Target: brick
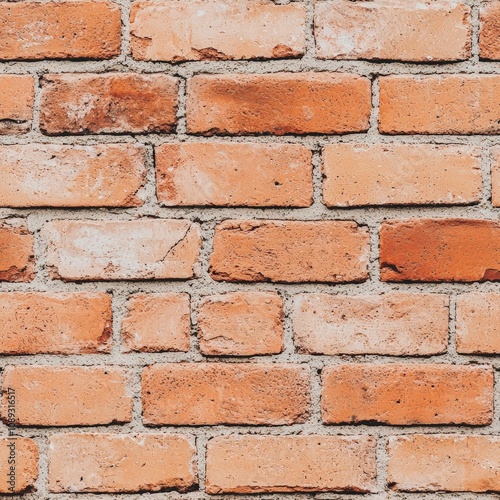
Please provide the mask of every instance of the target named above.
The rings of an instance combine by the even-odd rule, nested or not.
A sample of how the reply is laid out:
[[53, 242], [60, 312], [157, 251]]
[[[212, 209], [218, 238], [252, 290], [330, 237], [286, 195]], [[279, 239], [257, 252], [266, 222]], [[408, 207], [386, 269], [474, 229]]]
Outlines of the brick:
[[68, 146], [41, 144], [0, 146], [0, 206], [17, 207], [118, 207], [141, 206], [143, 202], [136, 194], [145, 182], [146, 173], [145, 156], [146, 152], [144, 148], [127, 144], [84, 146], [72, 145]]
[[481, 23], [479, 40], [480, 52], [481, 59], [500, 60], [500, 47], [499, 43], [500, 37], [500, 1], [489, 1], [481, 4], [480, 11], [480, 23]]
[[126, 133], [168, 133], [174, 130], [176, 122], [178, 84], [176, 78], [163, 74], [110, 73], [104, 74], [79, 74], [44, 75], [41, 81], [42, 91], [40, 117], [40, 127], [43, 133], [50, 135], [69, 133], [73, 134]]
[[323, 172], [324, 176], [323, 195], [325, 204], [330, 207], [382, 205], [470, 204], [481, 201], [482, 187], [480, 152], [477, 148], [453, 145], [409, 144], [339, 144], [325, 145], [323, 155]]
[[174, 489], [186, 491], [196, 483], [196, 475], [195, 448], [191, 440], [184, 436], [171, 434], [57, 434], [50, 437], [48, 457], [49, 461], [49, 491], [56, 493], [65, 492], [116, 493], [139, 492], [156, 492]]
[[388, 450], [390, 456], [388, 466], [388, 481], [391, 488], [402, 491], [417, 491], [486, 492], [491, 493], [500, 491], [500, 440], [499, 436], [475, 435], [436, 435], [390, 436]]
[[500, 134], [500, 75], [432, 75], [430, 76], [389, 76], [380, 78], [380, 109], [379, 132], [389, 134]]
[[491, 152], [492, 157], [491, 172], [492, 194], [492, 203], [494, 207], [500, 207], [500, 147], [492, 147]]
[[19, 282], [28, 282], [33, 280], [35, 276], [34, 265], [34, 237], [23, 223], [9, 220], [10, 221], [0, 222], [0, 281]]
[[19, 494], [27, 492], [35, 491], [35, 483], [38, 477], [38, 447], [35, 441], [31, 439], [22, 437], [0, 438], [0, 494]]
[[28, 1], [16, 3], [0, 2], [0, 60], [73, 59], [77, 58], [96, 59], [108, 59], [120, 53], [121, 37], [121, 28], [120, 9], [115, 3], [103, 1], [37, 2]]
[[469, 282], [480, 281], [500, 281], [500, 225], [497, 221], [464, 219], [417, 219], [398, 221], [391, 220], [382, 223], [380, 234], [380, 257], [381, 277], [383, 281]]
[[63, 220], [51, 221], [44, 226], [43, 233], [48, 243], [48, 266], [53, 278], [67, 280], [127, 280], [150, 279], [186, 279], [194, 277], [201, 242], [199, 225], [186, 220], [139, 219], [130, 221], [82, 221]]
[[367, 266], [369, 249], [369, 237], [367, 229], [349, 221], [283, 221], [261, 220], [235, 221], [228, 220], [223, 222], [216, 227], [213, 252], [210, 261], [210, 273], [213, 279], [219, 281], [238, 281], [257, 282], [261, 281], [282, 282], [362, 282], [368, 278]]
[[198, 316], [198, 332], [201, 352], [206, 355], [219, 355], [246, 356], [272, 354], [277, 354], [283, 351], [283, 301], [277, 293], [271, 292], [236, 292], [207, 297], [200, 306]]
[[369, 436], [264, 436], [218, 436], [208, 442], [207, 453], [207, 471], [206, 486], [208, 494], [238, 493], [349, 491], [360, 493], [373, 491], [375, 487], [376, 470], [375, 439]]
[[9, 366], [4, 370], [2, 382], [3, 401], [2, 408], [2, 418], [5, 422], [7, 416], [5, 403], [7, 398], [8, 388], [14, 389], [16, 394], [16, 424], [24, 426], [70, 426], [79, 425], [83, 426], [130, 422], [132, 415], [132, 401], [127, 388], [127, 375], [123, 369], [113, 367], [43, 366]]
[[394, 292], [383, 295], [369, 295], [347, 296], [314, 293], [297, 295], [294, 300], [292, 314], [294, 341], [300, 353], [333, 355], [344, 354], [366, 354], [399, 355], [407, 356], [440, 354], [446, 352], [448, 340], [449, 299], [446, 295], [405, 293]]
[[267, 133], [276, 135], [320, 133], [325, 134], [337, 134], [366, 131], [369, 126], [371, 103], [370, 81], [366, 78], [351, 74], [331, 73], [286, 73], [242, 75], [198, 75], [190, 79], [187, 86], [187, 128], [189, 133], [242, 135]]
[[109, 353], [111, 349], [112, 325], [111, 295], [104, 293], [71, 293], [15, 292], [13, 293], [0, 293], [0, 322], [2, 326], [0, 333], [0, 354], [20, 355], [39, 354], [86, 354]]
[[305, 33], [306, 11], [305, 6], [299, 3], [286, 5], [276, 5], [271, 2], [252, 1], [236, 2], [228, 0], [206, 1], [164, 1], [159, 2], [147, 1], [134, 3], [131, 12], [131, 48], [134, 59], [177, 62], [199, 60], [264, 59], [295, 57], [303, 55], [305, 50]]
[[313, 201], [312, 168], [312, 152], [307, 148], [298, 144], [221, 143], [188, 143], [166, 144], [156, 148], [157, 188], [158, 199], [164, 206], [245, 206], [266, 207], [270, 206], [297, 207], [309, 207]]
[[471, 56], [471, 41], [470, 8], [466, 5], [451, 1], [439, 1], [424, 3], [413, 0], [408, 1], [378, 0], [368, 2], [352, 2], [348, 0], [335, 0], [326, 2], [319, 2], [315, 7], [315, 34], [318, 57], [322, 59], [359, 59], [409, 61], [421, 62], [466, 60]]
[[122, 337], [125, 352], [142, 352], [189, 351], [190, 345], [190, 331], [191, 327], [190, 314], [190, 296], [185, 293], [157, 293], [153, 294], [136, 294], [130, 297], [127, 303], [127, 310], [122, 325]]
[[321, 407], [323, 422], [330, 424], [343, 424], [376, 423], [394, 425], [428, 425], [451, 424], [486, 425], [492, 423], [493, 411], [493, 372], [490, 366], [471, 366], [415, 364], [388, 364], [382, 365], [348, 364], [341, 366], [331, 366], [324, 369], [322, 373], [323, 386]]
[[28, 132], [31, 128], [34, 99], [34, 78], [30, 75], [11, 75], [5, 74], [0, 76], [0, 135], [17, 134], [22, 134]]
[[267, 425], [285, 425], [304, 422], [308, 416], [310, 400], [309, 389], [309, 370], [305, 365], [278, 364], [173, 363], [146, 367], [143, 373], [142, 384], [143, 418], [147, 425], [206, 425], [229, 424]]
[[466, 293], [457, 297], [456, 302], [456, 344], [457, 352], [465, 354], [500, 354], [500, 326], [497, 321], [500, 316], [500, 294], [496, 293]]

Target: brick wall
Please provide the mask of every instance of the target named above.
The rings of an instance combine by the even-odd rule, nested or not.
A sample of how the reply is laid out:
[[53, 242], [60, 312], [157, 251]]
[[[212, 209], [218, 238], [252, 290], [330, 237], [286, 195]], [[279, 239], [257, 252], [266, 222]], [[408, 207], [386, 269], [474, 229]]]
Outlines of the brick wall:
[[301, 499], [394, 499], [495, 499], [500, 492], [500, 6], [499, 0], [277, 0], [29, 1], [0, 2], [0, 359], [2, 395], [0, 433], [0, 497], [12, 493], [39, 500], [183, 499], [238, 498]]

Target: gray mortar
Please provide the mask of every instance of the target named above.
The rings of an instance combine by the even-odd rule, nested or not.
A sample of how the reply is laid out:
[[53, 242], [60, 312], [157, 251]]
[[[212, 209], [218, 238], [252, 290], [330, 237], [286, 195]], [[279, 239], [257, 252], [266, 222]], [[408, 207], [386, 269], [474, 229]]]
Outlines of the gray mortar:
[[[351, 500], [363, 498], [371, 500], [463, 500], [500, 499], [500, 494], [448, 493], [396, 493], [386, 489], [387, 436], [420, 433], [436, 433], [500, 435], [500, 356], [459, 355], [455, 349], [455, 300], [459, 294], [474, 291], [500, 291], [500, 283], [380, 283], [378, 264], [379, 249], [378, 230], [384, 219], [463, 217], [498, 220], [500, 209], [491, 206], [490, 165], [489, 147], [500, 144], [499, 135], [430, 135], [396, 136], [380, 135], [377, 129], [378, 113], [378, 77], [393, 74], [500, 74], [500, 62], [479, 61], [478, 42], [480, 0], [464, 0], [472, 9], [472, 58], [466, 62], [425, 64], [356, 61], [325, 61], [315, 59], [313, 28], [313, 0], [293, 0], [307, 5], [306, 51], [303, 58], [267, 61], [227, 61], [189, 62], [177, 64], [135, 61], [128, 54], [130, 0], [115, 0], [122, 8], [122, 55], [108, 61], [44, 61], [0, 63], [0, 74], [31, 74], [36, 78], [35, 107], [32, 130], [28, 134], [16, 136], [0, 136], [0, 144], [24, 144], [33, 143], [64, 144], [135, 143], [147, 146], [147, 179], [139, 194], [145, 202], [142, 207], [118, 209], [0, 209], [0, 219], [21, 218], [35, 234], [36, 278], [32, 283], [0, 283], [0, 291], [105, 291], [113, 294], [113, 347], [110, 355], [68, 355], [0, 356], [0, 370], [9, 365], [70, 365], [123, 366], [130, 372], [131, 382], [129, 389], [135, 398], [132, 423], [122, 425], [55, 428], [19, 427], [19, 435], [35, 438], [41, 450], [40, 476], [36, 484], [37, 492], [22, 497], [31, 500], [136, 500], [140, 498], [181, 500], [223, 499], [230, 500], [260, 499], [281, 500]], [[371, 78], [373, 108], [367, 134], [296, 136], [200, 137], [186, 134], [186, 80], [195, 74], [254, 73], [327, 71], [359, 74]], [[319, 412], [320, 390], [320, 370], [326, 365], [337, 365], [347, 363], [409, 363], [488, 364], [496, 369], [494, 422], [488, 426], [412, 426], [322, 425]], [[145, 427], [141, 421], [140, 376], [143, 367], [151, 364], [182, 361], [297, 363], [307, 364], [311, 370], [311, 415], [306, 423], [287, 426], [179, 426]], [[307, 208], [165, 208], [158, 204], [155, 191], [153, 147], [177, 141], [283, 143], [301, 143], [313, 151], [314, 204]], [[377, 438], [378, 484], [376, 494], [356, 495], [330, 493], [237, 495], [208, 495], [204, 492], [206, 443], [213, 436], [235, 434], [273, 434], [372, 435]], [[483, 197], [479, 204], [467, 206], [343, 208], [328, 209], [321, 202], [321, 150], [324, 145], [338, 142], [464, 144], [480, 146], [482, 150]], [[360, 284], [324, 284], [228, 283], [212, 281], [207, 272], [215, 225], [225, 219], [340, 220], [353, 220], [369, 228], [371, 248], [369, 268], [370, 280]], [[292, 297], [300, 292], [322, 292], [345, 295], [375, 294], [393, 291], [444, 293], [451, 297], [449, 350], [446, 354], [426, 357], [359, 355], [328, 356], [297, 354], [293, 344], [290, 316]], [[142, 217], [181, 218], [200, 221], [202, 229], [203, 246], [201, 253], [199, 278], [189, 281], [127, 281], [72, 283], [48, 279], [45, 255], [47, 245], [39, 231], [47, 221], [58, 219], [129, 220]], [[50, 494], [46, 488], [48, 465], [44, 455], [49, 437], [60, 432], [163, 433], [188, 435], [197, 442], [199, 490], [183, 494], [174, 492], [131, 494]], [[177, 134], [56, 136], [50, 137], [42, 134], [39, 127], [40, 77], [49, 73], [72, 73], [134, 72], [170, 74], [180, 79]], [[196, 331], [197, 307], [204, 296], [238, 290], [277, 291], [285, 300], [285, 350], [278, 355], [241, 358], [231, 357], [203, 357], [199, 352]], [[123, 353], [120, 344], [120, 325], [125, 313], [126, 298], [137, 292], [188, 292], [192, 301], [191, 350], [187, 353]], [[6, 426], [0, 422], [0, 434], [7, 435]], [[288, 0], [274, 0], [278, 4], [288, 4]]]

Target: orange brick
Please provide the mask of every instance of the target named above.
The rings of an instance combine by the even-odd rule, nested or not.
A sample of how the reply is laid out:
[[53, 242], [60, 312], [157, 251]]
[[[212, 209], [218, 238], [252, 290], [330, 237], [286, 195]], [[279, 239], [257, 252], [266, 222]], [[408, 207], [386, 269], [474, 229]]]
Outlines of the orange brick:
[[242, 135], [268, 133], [277, 135], [318, 133], [329, 134], [338, 134], [350, 132], [360, 132], [368, 130], [371, 105], [370, 81], [366, 78], [351, 74], [331, 73], [282, 73], [268, 74], [199, 75], [189, 79], [187, 87], [187, 127], [189, 133]]
[[34, 97], [34, 78], [30, 75], [9, 75], [5, 74], [0, 76], [0, 135], [15, 134], [23, 134], [30, 130], [32, 121]]
[[465, 60], [471, 56], [471, 42], [470, 9], [467, 5], [445, 0], [425, 3], [414, 0], [405, 1], [395, 0], [378, 0], [367, 2], [354, 2], [347, 0], [336, 0], [325, 2], [318, 2], [315, 7], [315, 33], [318, 57], [324, 59], [363, 59], [413, 61], [420, 62]]
[[390, 457], [388, 467], [388, 481], [391, 488], [402, 491], [419, 491], [428, 492], [441, 491], [464, 492], [500, 492], [500, 440], [499, 436], [475, 435], [413, 435], [411, 436], [393, 436], [389, 438], [388, 452]]
[[492, 204], [496, 207], [500, 207], [500, 147], [499, 146], [491, 148], [492, 160], [491, 171], [492, 193]]
[[467, 354], [500, 354], [500, 326], [497, 321], [500, 316], [500, 294], [496, 293], [468, 293], [458, 296], [456, 302], [456, 334], [457, 352]]
[[480, 57], [483, 59], [496, 60], [500, 60], [500, 46], [499, 42], [500, 38], [500, 1], [489, 1], [481, 4], [480, 13], [480, 20], [481, 24], [479, 41], [480, 49]]
[[165, 144], [156, 149], [157, 191], [159, 201], [165, 206], [265, 206], [306, 207], [311, 205], [313, 200], [312, 171], [312, 152], [302, 145], [294, 144], [224, 143], [218, 143], [189, 143]]
[[97, 425], [130, 422], [132, 415], [132, 400], [128, 394], [126, 373], [122, 369], [114, 367], [9, 366], [3, 371], [2, 388], [3, 395], [2, 404], [2, 420], [7, 420], [6, 402], [9, 388], [14, 389], [16, 394], [16, 424], [26, 426], [54, 426]]
[[383, 223], [380, 232], [380, 255], [381, 277], [382, 281], [472, 282], [477, 281], [500, 281], [500, 222], [487, 220], [449, 219], [414, 219], [416, 220], [388, 221]]
[[105, 74], [81, 74], [44, 75], [41, 81], [42, 89], [40, 120], [40, 127], [43, 133], [53, 135], [66, 133], [79, 134], [120, 133], [167, 133], [174, 130], [176, 122], [178, 80], [168, 75], [162, 74], [109, 73]]
[[27, 293], [0, 293], [0, 322], [3, 326], [0, 330], [0, 353], [13, 355], [32, 354], [74, 354], [109, 353], [111, 348], [112, 325], [111, 296], [105, 293], [51, 293], [29, 292]]
[[271, 354], [280, 353], [283, 349], [283, 301], [277, 293], [271, 292], [236, 292], [207, 297], [202, 303], [198, 315], [198, 328], [201, 352], [206, 355], [221, 355], [244, 356]]
[[57, 434], [50, 437], [48, 457], [49, 461], [49, 491], [57, 493], [64, 492], [116, 493], [137, 492], [154, 492], [174, 489], [185, 491], [196, 483], [195, 447], [191, 440], [183, 436], [171, 434]]
[[376, 469], [375, 440], [368, 436], [247, 436], [222, 436], [209, 440], [207, 450], [207, 473], [206, 486], [208, 494], [239, 493], [348, 491], [360, 493], [373, 491], [375, 487]]
[[48, 264], [53, 277], [68, 280], [122, 280], [152, 279], [185, 279], [193, 277], [201, 243], [199, 225], [186, 220], [141, 219], [130, 221], [86, 221], [58, 220], [47, 223], [43, 229], [44, 237], [49, 241], [48, 256]]
[[449, 300], [445, 295], [430, 294], [400, 293], [395, 292], [384, 295], [350, 296], [319, 294], [315, 293], [298, 295], [294, 301], [292, 316], [295, 345], [302, 353], [335, 355], [342, 354], [425, 355], [438, 354], [447, 351]]
[[84, 146], [66, 146], [42, 144], [0, 146], [0, 206], [15, 207], [69, 207], [140, 206], [143, 202], [138, 198], [137, 193], [144, 183], [146, 174], [145, 157], [145, 148], [127, 144]]
[[366, 228], [358, 226], [355, 222], [345, 221], [283, 221], [261, 220], [235, 221], [227, 220], [216, 227], [213, 252], [210, 262], [210, 272], [213, 279], [222, 281], [323, 282], [362, 282], [368, 278], [367, 266], [369, 247], [369, 236]]
[[21, 282], [28, 282], [33, 280], [35, 276], [34, 267], [34, 240], [33, 236], [24, 224], [11, 220], [0, 223], [0, 281]]
[[450, 424], [486, 425], [492, 423], [493, 411], [493, 372], [490, 366], [471, 366], [415, 364], [387, 364], [383, 365], [363, 364], [348, 364], [341, 366], [331, 366], [323, 369], [322, 413], [323, 421], [330, 424], [374, 422], [393, 425]]
[[380, 110], [379, 129], [383, 134], [500, 134], [500, 75], [432, 75], [430, 76], [389, 76], [380, 78]]
[[32, 439], [20, 437], [0, 438], [0, 494], [18, 494], [26, 492], [35, 491], [35, 483], [38, 477], [38, 446]]
[[482, 180], [479, 150], [468, 146], [417, 144], [339, 144], [325, 145], [323, 156], [323, 172], [325, 176], [323, 187], [323, 197], [326, 205], [332, 207], [380, 205], [469, 204], [481, 201]]
[[156, 293], [154, 294], [137, 294], [130, 297], [127, 303], [127, 312], [122, 324], [122, 336], [126, 352], [136, 351], [141, 352], [188, 351], [190, 347], [190, 298], [188, 294], [182, 293]]
[[310, 400], [309, 391], [309, 369], [303, 365], [278, 364], [177, 363], [179, 364], [152, 365], [144, 369], [142, 383], [143, 417], [146, 424], [153, 425], [206, 425], [229, 424], [269, 425], [284, 425], [304, 422], [308, 416]]
[[303, 55], [305, 48], [305, 33], [306, 11], [305, 6], [299, 3], [284, 5], [276, 5], [271, 2], [251, 1], [237, 2], [227, 0], [205, 1], [165, 1], [146, 1], [134, 3], [131, 12], [131, 50], [134, 58], [144, 60], [174, 61], [233, 59], [251, 59], [296, 57]]
[[16, 3], [0, 2], [0, 60], [71, 59], [75, 58], [108, 59], [120, 53], [121, 35], [120, 9], [115, 3], [103, 1], [37, 2], [28, 1]]

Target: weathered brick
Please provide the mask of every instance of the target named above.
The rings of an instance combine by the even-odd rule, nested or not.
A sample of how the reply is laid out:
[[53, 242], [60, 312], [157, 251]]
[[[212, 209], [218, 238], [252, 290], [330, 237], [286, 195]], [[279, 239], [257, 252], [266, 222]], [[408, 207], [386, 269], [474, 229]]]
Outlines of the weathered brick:
[[206, 355], [221, 355], [244, 356], [271, 354], [280, 353], [283, 349], [283, 301], [277, 293], [271, 292], [236, 292], [207, 297], [200, 306], [198, 316], [198, 329], [201, 352]]
[[184, 491], [192, 487], [197, 481], [196, 475], [195, 448], [191, 440], [182, 435], [168, 434], [57, 434], [50, 437], [48, 457], [49, 461], [49, 491], [57, 493], [64, 492], [116, 493], [137, 492], [154, 492], [175, 489]]
[[72, 354], [109, 353], [111, 348], [112, 325], [111, 296], [105, 293], [71, 293], [15, 292], [13, 293], [0, 293], [0, 322], [3, 326], [0, 330], [0, 354], [20, 355], [25, 354]]
[[145, 148], [126, 144], [114, 145], [68, 146], [41, 144], [0, 146], [0, 206], [13, 207], [71, 207], [140, 206], [144, 202], [136, 195], [146, 179]]
[[375, 487], [376, 470], [375, 439], [369, 436], [236, 436], [218, 436], [207, 443], [207, 473], [206, 484], [207, 492], [212, 494], [229, 493], [348, 491], [360, 493], [373, 491]]
[[35, 490], [34, 486], [39, 474], [38, 465], [38, 457], [39, 459], [38, 447], [35, 441], [31, 439], [22, 437], [0, 438], [0, 494], [8, 495], [16, 493], [18, 494]]
[[188, 351], [190, 347], [190, 298], [188, 294], [182, 293], [155, 293], [153, 294], [136, 294], [130, 297], [127, 303], [127, 311], [122, 324], [122, 335], [125, 351], [148, 352], [181, 351]]
[[118, 280], [157, 279], [185, 279], [193, 277], [201, 243], [199, 225], [186, 220], [139, 219], [131, 221], [86, 221], [58, 220], [47, 223], [43, 230], [44, 236], [48, 241], [48, 264], [53, 277], [68, 280]]
[[142, 383], [143, 417], [146, 424], [153, 425], [214, 425], [219, 424], [284, 425], [304, 422], [308, 416], [310, 400], [309, 391], [309, 369], [303, 365], [283, 364], [181, 363], [149, 366], [144, 370]]
[[440, 491], [463, 492], [500, 492], [500, 437], [484, 435], [435, 435], [390, 436], [389, 441], [388, 483], [391, 488], [401, 491], [418, 491], [429, 492]]
[[9, 220], [10, 221], [0, 222], [0, 281], [21, 282], [28, 282], [33, 280], [35, 276], [34, 267], [34, 239], [32, 235], [24, 224], [20, 222]]
[[32, 121], [34, 97], [34, 80], [32, 75], [15, 75], [5, 74], [0, 76], [0, 135], [17, 134], [23, 134], [30, 130]]
[[500, 281], [500, 222], [488, 220], [454, 219], [413, 219], [400, 221], [383, 221], [380, 232], [380, 256], [381, 278], [384, 281], [470, 282], [477, 281]]
[[156, 148], [157, 192], [159, 201], [166, 206], [265, 206], [306, 207], [311, 205], [313, 200], [312, 169], [312, 152], [301, 144], [219, 143], [188, 143], [166, 144]]
[[393, 425], [446, 424], [486, 425], [492, 423], [493, 411], [493, 372], [490, 366], [471, 366], [415, 364], [349, 364], [341, 366], [330, 366], [324, 369], [322, 375], [323, 388], [321, 405], [323, 421], [330, 424], [374, 422]]
[[481, 201], [482, 183], [480, 152], [477, 148], [455, 145], [407, 144], [351, 144], [345, 143], [326, 145], [323, 154], [323, 172], [325, 176], [323, 187], [323, 198], [326, 205], [331, 207], [381, 205], [470, 204]]
[[277, 135], [318, 133], [329, 134], [337, 134], [367, 131], [369, 124], [371, 102], [370, 81], [366, 78], [351, 74], [323, 73], [284, 73], [266, 74], [198, 75], [190, 79], [187, 86], [187, 127], [189, 133], [242, 135], [268, 133]]
[[491, 148], [491, 153], [492, 158], [491, 171], [492, 195], [492, 204], [496, 207], [500, 207], [500, 146]]
[[28, 1], [15, 3], [5, 2], [0, 3], [0, 60], [72, 59], [77, 58], [100, 59], [108, 59], [120, 53], [121, 31], [120, 9], [114, 2], [100, 1], [89, 1], [37, 2]]
[[371, 295], [351, 296], [320, 294], [314, 293], [295, 296], [292, 314], [294, 341], [300, 352], [311, 354], [325, 354], [329, 355], [348, 354], [421, 355], [439, 354], [447, 351], [449, 300], [445, 295], [430, 294], [400, 293], [395, 292], [384, 295]]
[[479, 41], [480, 51], [480, 57], [484, 59], [495, 60], [500, 60], [500, 46], [499, 42], [500, 38], [500, 1], [489, 1], [481, 4], [480, 11], [480, 20], [481, 24]]
[[48, 426], [99, 425], [129, 422], [132, 416], [132, 401], [127, 389], [127, 374], [123, 369], [111, 367], [45, 366], [9, 366], [3, 371], [2, 386], [2, 418], [5, 422], [7, 418], [6, 404], [9, 388], [14, 389], [16, 394], [16, 424], [24, 426]]
[[253, 1], [236, 2], [228, 0], [204, 1], [164, 1], [159, 2], [153, 1], [134, 2], [131, 13], [131, 50], [134, 58], [144, 60], [174, 61], [233, 59], [266, 59], [303, 56], [305, 48], [305, 32], [306, 12], [305, 5], [298, 3], [283, 5], [276, 5], [271, 2]]
[[383, 134], [500, 134], [500, 75], [432, 75], [430, 76], [389, 76], [380, 78], [380, 110], [379, 129]]
[[176, 122], [178, 80], [166, 74], [109, 73], [101, 74], [81, 74], [44, 75], [41, 81], [42, 89], [40, 116], [40, 127], [43, 133], [53, 135], [66, 133], [77, 134], [124, 133], [168, 133], [174, 130]]

